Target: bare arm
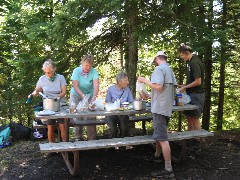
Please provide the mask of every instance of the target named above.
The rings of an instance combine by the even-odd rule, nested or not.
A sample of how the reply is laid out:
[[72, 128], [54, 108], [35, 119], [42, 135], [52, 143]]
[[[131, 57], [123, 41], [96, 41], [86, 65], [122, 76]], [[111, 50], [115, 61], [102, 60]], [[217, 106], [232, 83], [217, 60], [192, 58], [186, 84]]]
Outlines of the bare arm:
[[66, 95], [67, 87], [66, 86], [62, 86], [61, 88], [61, 92], [58, 96], [61, 98], [65, 96]]
[[78, 93], [76, 94], [79, 94], [83, 99], [84, 95], [83, 93], [80, 89], [79, 86], [79, 82], [76, 80], [72, 80], [74, 90]]
[[182, 93], [185, 91], [186, 91], [187, 88], [191, 88], [196, 86], [201, 85], [201, 78], [196, 78], [193, 82], [187, 85], [185, 85], [180, 88], [179, 92]]
[[95, 79], [94, 81], [93, 79], [93, 83], [94, 89], [93, 96], [91, 100], [92, 102], [95, 101], [99, 91], [99, 79]]
[[149, 80], [143, 77], [138, 77], [138, 81], [148, 85], [149, 87], [158, 91], [162, 91], [163, 87], [164, 86], [159, 84], [153, 83]]
[[38, 95], [40, 91], [41, 93], [43, 91], [41, 87], [36, 87], [34, 91], [30, 94], [28, 96], [29, 99], [32, 94], [34, 97]]

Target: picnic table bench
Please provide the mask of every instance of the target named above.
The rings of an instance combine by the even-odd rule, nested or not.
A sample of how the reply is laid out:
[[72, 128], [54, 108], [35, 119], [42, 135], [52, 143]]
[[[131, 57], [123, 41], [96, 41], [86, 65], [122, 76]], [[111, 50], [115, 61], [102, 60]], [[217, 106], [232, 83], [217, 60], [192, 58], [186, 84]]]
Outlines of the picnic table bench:
[[[152, 139], [151, 135], [147, 135], [143, 136], [139, 136], [119, 138], [108, 139], [104, 139], [88, 141], [67, 142], [53, 143], [49, 143], [39, 144], [41, 152], [43, 153], [54, 152], [61, 152], [61, 154], [68, 168], [71, 175], [74, 176], [78, 175], [79, 169], [79, 152], [85, 150], [96, 149], [116, 147], [132, 145], [149, 144], [155, 143], [155, 140]], [[168, 133], [168, 137], [169, 141], [182, 141], [182, 148], [179, 157], [172, 157], [173, 161], [179, 162], [181, 159], [185, 158], [186, 152], [186, 141], [187, 139], [207, 137], [209, 136], [213, 136], [213, 133], [209, 132], [205, 130], [194, 130], [196, 131], [192, 131], [178, 132]], [[73, 161], [72, 163], [69, 157], [70, 153], [73, 153]]]
[[[145, 135], [143, 136], [138, 136], [121, 138], [107, 139], [94, 140], [90, 141], [66, 142], [52, 143], [39, 144], [41, 152], [61, 152], [63, 158], [68, 168], [70, 173], [74, 176], [78, 175], [79, 161], [79, 152], [83, 150], [95, 149], [106, 148], [134, 145], [147, 144], [152, 144], [156, 142], [149, 135]], [[99, 116], [124, 115], [129, 115], [132, 122], [140, 121], [145, 122], [152, 119], [150, 108], [145, 109], [147, 110], [138, 111], [134, 110], [118, 111], [109, 112], [103, 111], [83, 112], [79, 113], [69, 113], [66, 109], [54, 115], [44, 116], [40, 116], [36, 114], [36, 119], [46, 120], [49, 119], [55, 119], [64, 118], [66, 130], [67, 139], [69, 139], [69, 126], [86, 125], [101, 125], [105, 124], [104, 119], [97, 120], [93, 120], [90, 118]], [[186, 151], [186, 140], [188, 139], [205, 137], [210, 136], [214, 134], [204, 130], [200, 130], [198, 131], [175, 132], [173, 133], [168, 133], [169, 141], [181, 141], [181, 151], [178, 157], [173, 157], [173, 161], [178, 162], [185, 157]], [[180, 112], [186, 110], [192, 110], [197, 109], [197, 106], [188, 104], [183, 106], [174, 106], [173, 111]], [[72, 125], [70, 121], [71, 118], [87, 118], [87, 120], [81, 120], [77, 121]], [[71, 162], [69, 155], [71, 152], [73, 155], [73, 159]]]

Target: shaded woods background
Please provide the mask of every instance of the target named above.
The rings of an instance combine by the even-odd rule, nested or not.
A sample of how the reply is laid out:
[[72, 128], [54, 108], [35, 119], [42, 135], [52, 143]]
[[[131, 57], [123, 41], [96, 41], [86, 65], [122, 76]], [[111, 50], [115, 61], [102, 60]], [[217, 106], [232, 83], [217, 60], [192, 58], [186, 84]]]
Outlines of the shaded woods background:
[[[119, 71], [124, 70], [130, 75], [131, 87], [135, 93], [135, 86], [137, 70], [144, 76], [149, 76], [154, 67], [151, 63], [153, 55], [160, 49], [166, 50], [169, 57], [169, 62], [173, 68], [179, 83], [184, 82], [185, 63], [180, 61], [176, 53], [176, 47], [182, 42], [188, 42], [201, 58], [205, 65], [205, 75], [206, 99], [203, 120], [203, 128], [214, 130], [240, 128], [239, 105], [238, 101], [240, 95], [239, 67], [240, 35], [239, 31], [240, 25], [239, 19], [240, 14], [238, 1], [236, 0], [226, 3], [226, 0], [215, 0], [194, 2], [190, 0], [180, 0], [176, 3], [172, 1], [141, 1], [133, 0], [127, 1], [113, 0], [102, 0], [90, 1], [86, 0], [74, 1], [63, 0], [55, 1], [36, 1], [22, 0], [18, 1], [10, 0], [0, 2], [0, 67], [1, 71], [0, 78], [0, 124], [8, 123], [14, 121], [30, 126], [33, 119], [32, 107], [25, 104], [27, 96], [33, 89], [38, 79], [42, 74], [41, 66], [46, 58], [52, 58], [57, 64], [58, 72], [65, 75], [70, 89], [71, 85], [70, 78], [73, 69], [78, 66], [82, 56], [88, 53], [95, 55], [95, 66], [101, 74], [101, 95], [104, 96], [108, 86], [115, 82], [114, 78]], [[32, 104], [36, 104], [41, 98], [36, 98]]]

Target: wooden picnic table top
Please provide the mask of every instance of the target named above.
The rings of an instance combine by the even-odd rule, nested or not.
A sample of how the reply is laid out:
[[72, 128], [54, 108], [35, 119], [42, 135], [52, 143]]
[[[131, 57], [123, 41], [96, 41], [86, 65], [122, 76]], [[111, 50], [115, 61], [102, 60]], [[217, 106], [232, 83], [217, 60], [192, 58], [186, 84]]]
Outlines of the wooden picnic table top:
[[[44, 120], [44, 119], [48, 120], [47, 119], [72, 118], [78, 118], [91, 117], [102, 116], [121, 115], [129, 115], [142, 114], [151, 113], [151, 107], [147, 107], [146, 110], [143, 110], [139, 111], [131, 109], [127, 110], [121, 110], [109, 111], [109, 112], [104, 110], [102, 111], [98, 110], [94, 111], [87, 110], [82, 112], [73, 113], [69, 113], [68, 106], [63, 106], [60, 111], [53, 115], [48, 115], [42, 116], [44, 115], [38, 115], [38, 112], [35, 112], [35, 118], [38, 119]], [[198, 109], [198, 107], [194, 105], [188, 104], [181, 106], [173, 106], [173, 111], [177, 111], [192, 110]]]

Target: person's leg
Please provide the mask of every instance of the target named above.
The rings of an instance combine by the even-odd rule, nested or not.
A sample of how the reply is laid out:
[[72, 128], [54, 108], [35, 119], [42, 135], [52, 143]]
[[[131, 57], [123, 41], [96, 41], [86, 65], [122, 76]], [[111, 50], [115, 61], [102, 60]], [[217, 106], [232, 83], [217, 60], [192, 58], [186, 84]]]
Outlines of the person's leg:
[[[162, 152], [161, 144], [160, 143], [156, 143], [156, 149], [155, 154], [154, 154], [156, 158], [159, 158]], [[170, 118], [166, 118], [166, 124], [168, 127], [168, 125]]]
[[201, 126], [200, 119], [196, 117], [192, 117], [192, 123], [195, 131], [196, 130], [200, 130], [201, 128]]
[[95, 140], [96, 138], [96, 125], [92, 125], [94, 126], [87, 126], [87, 128], [88, 140]]
[[194, 130], [194, 125], [192, 119], [192, 117], [188, 115], [185, 117], [187, 118], [188, 126], [188, 131]]
[[117, 116], [106, 116], [106, 122], [108, 126], [110, 129], [110, 138], [116, 138], [117, 136], [118, 131], [117, 122], [117, 118], [118, 120]]
[[186, 113], [188, 124], [188, 129], [189, 131], [194, 130], [200, 130], [201, 128], [200, 118], [203, 111], [204, 104], [205, 98], [205, 94], [203, 93], [192, 93], [194, 94], [189, 94], [190, 98], [191, 98], [191, 102], [190, 103], [199, 107], [197, 108], [199, 109], [191, 111], [187, 111]]
[[157, 159], [158, 158], [161, 156], [162, 150], [160, 143], [156, 143], [156, 150], [154, 155]]
[[[83, 140], [83, 136], [82, 132], [83, 130], [83, 126], [78, 126], [73, 128], [74, 132], [75, 139], [76, 138], [80, 140]], [[79, 120], [79, 119], [78, 118], [78, 120]]]
[[156, 141], [156, 144], [160, 143], [165, 163], [165, 169], [163, 170], [152, 172], [151, 175], [152, 176], [156, 178], [173, 178], [174, 176], [174, 174], [172, 170], [171, 159], [171, 149], [168, 141], [167, 130], [167, 126], [169, 118], [170, 117], [168, 117], [158, 114], [153, 113], [153, 126], [154, 130], [153, 137]]
[[48, 128], [48, 139], [49, 143], [53, 143], [55, 140], [54, 132], [55, 128], [55, 125], [49, 125], [47, 126]]
[[[73, 130], [75, 138], [80, 139], [78, 140], [83, 140], [82, 132], [83, 130], [83, 126], [76, 126], [78, 127], [74, 127]], [[82, 97], [79, 97], [72, 93], [70, 93], [70, 101], [71, 103], [75, 103], [76, 107], [82, 99], [80, 98]], [[82, 119], [76, 118], [72, 118], [73, 123], [74, 122], [79, 121]]]
[[160, 141], [159, 143], [161, 146], [164, 159], [165, 163], [165, 169], [168, 171], [172, 171], [171, 158], [171, 151], [170, 146], [168, 141]]
[[129, 116], [118, 116], [118, 121], [120, 132], [120, 137], [122, 138], [128, 135], [128, 130]]
[[[87, 126], [87, 134], [88, 140], [95, 140], [96, 138], [96, 133], [97, 135], [96, 130], [96, 125], [91, 125], [93, 126]], [[95, 117], [90, 117], [90, 119], [94, 119], [93, 120], [97, 118]], [[87, 118], [86, 119], [87, 121]]]
[[45, 123], [47, 123], [48, 133], [48, 139], [49, 143], [53, 143], [55, 140], [55, 126], [56, 120], [52, 119], [47, 119], [49, 120]]
[[67, 137], [65, 128], [64, 119], [58, 119], [60, 132], [61, 134], [61, 138], [63, 142], [66, 142], [67, 141]]

